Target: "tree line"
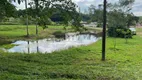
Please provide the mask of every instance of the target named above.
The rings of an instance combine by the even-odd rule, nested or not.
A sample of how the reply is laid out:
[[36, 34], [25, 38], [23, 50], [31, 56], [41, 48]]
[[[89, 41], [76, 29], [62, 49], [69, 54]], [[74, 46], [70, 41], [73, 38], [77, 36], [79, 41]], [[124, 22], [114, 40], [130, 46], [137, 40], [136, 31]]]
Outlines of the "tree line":
[[[12, 17], [16, 19], [17, 21], [18, 19], [20, 20], [25, 24], [27, 24], [27, 37], [28, 35], [28, 24], [35, 24], [36, 26], [36, 34], [38, 34], [38, 26], [42, 26], [44, 28], [42, 29], [48, 28], [47, 24], [52, 24], [52, 22], [60, 23], [64, 25], [66, 28], [69, 25], [74, 26], [76, 30], [78, 30], [83, 27], [80, 24], [81, 19], [79, 15], [80, 15], [77, 10], [77, 5], [71, 0], [31, 0], [31, 1], [27, 3], [27, 0], [1, 0], [0, 3], [1, 4], [0, 7], [1, 12], [0, 17], [0, 22], [3, 22], [9, 19], [6, 18]], [[15, 4], [14, 6], [12, 3], [15, 2], [18, 1], [19, 4], [23, 2], [25, 2], [25, 9], [23, 10], [16, 10]], [[31, 7], [27, 7], [28, 4]]]
[[[126, 37], [132, 37], [131, 31], [128, 29], [132, 26], [136, 26], [135, 25], [140, 22], [139, 17], [135, 16], [132, 12], [131, 9], [132, 11], [132, 7], [135, 1], [136, 0], [119, 0], [118, 2], [112, 3], [107, 3], [107, 24], [108, 32], [108, 36], [113, 37], [121, 37], [123, 38], [127, 36], [125, 35], [129, 35]], [[103, 25], [103, 4], [99, 4], [98, 6], [92, 5], [89, 7], [88, 12], [87, 14], [83, 14], [83, 13], [81, 14], [82, 18], [82, 20], [88, 22], [88, 23], [93, 22], [97, 22], [97, 27], [102, 27]]]
[[[25, 4], [25, 8], [27, 9], [21, 10], [16, 10], [15, 4], [14, 6], [12, 3], [12, 1], [16, 2], [16, 1], [20, 4], [21, 2], [25, 2], [28, 0], [0, 0], [0, 9], [1, 13], [0, 14], [0, 22], [5, 21], [10, 17], [14, 17], [16, 20], [20, 20], [19, 23], [21, 22], [23, 24], [35, 24], [37, 33], [38, 35], [38, 26], [42, 26], [44, 28], [42, 29], [48, 28], [47, 24], [48, 25], [56, 23], [57, 24], [62, 24], [66, 27], [71, 24], [71, 25], [75, 27], [76, 30], [80, 30], [81, 27], [82, 29], [82, 24], [81, 26], [80, 21], [85, 21], [89, 23], [92, 22], [97, 22], [97, 27], [102, 27], [103, 21], [103, 5], [101, 4], [97, 5], [99, 6], [93, 5], [91, 5], [88, 9], [89, 12], [87, 14], [83, 13], [81, 13], [76, 9], [78, 8], [76, 4], [70, 0], [32, 0], [29, 3]], [[107, 3], [107, 19], [108, 35], [112, 37], [125, 37], [126, 34], [132, 35], [130, 34], [131, 32], [127, 29], [131, 26], [135, 26], [134, 25], [139, 22], [139, 17], [135, 16], [131, 11], [132, 9], [132, 5], [133, 5], [135, 0], [119, 0], [118, 2], [114, 3]], [[31, 7], [26, 7], [28, 5]], [[28, 30], [28, 25], [27, 27], [27, 32]], [[131, 35], [130, 37], [132, 37]], [[28, 33], [27, 34], [28, 36]]]

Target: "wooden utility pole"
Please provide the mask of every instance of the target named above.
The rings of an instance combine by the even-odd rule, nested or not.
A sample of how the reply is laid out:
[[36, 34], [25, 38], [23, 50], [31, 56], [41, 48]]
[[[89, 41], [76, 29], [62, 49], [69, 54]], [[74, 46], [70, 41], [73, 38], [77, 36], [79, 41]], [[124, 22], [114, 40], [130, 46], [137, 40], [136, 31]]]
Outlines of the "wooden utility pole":
[[106, 18], [106, 6], [107, 2], [108, 1], [104, 0], [104, 4], [103, 17], [103, 26], [102, 39], [102, 61], [105, 61], [105, 56], [106, 52], [105, 54], [106, 50], [106, 21], [107, 23]]

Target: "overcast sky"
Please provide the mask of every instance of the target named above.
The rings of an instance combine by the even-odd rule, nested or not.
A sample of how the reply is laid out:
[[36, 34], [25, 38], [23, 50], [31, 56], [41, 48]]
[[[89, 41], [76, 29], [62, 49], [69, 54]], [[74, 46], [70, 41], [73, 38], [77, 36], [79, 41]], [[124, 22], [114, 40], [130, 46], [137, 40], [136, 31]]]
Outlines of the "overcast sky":
[[[71, 0], [74, 2], [80, 7], [82, 12], [83, 12], [88, 9], [88, 7], [92, 4], [97, 6], [98, 4], [102, 4], [103, 2], [103, 0]], [[135, 0], [135, 2], [133, 6], [132, 12], [137, 16], [142, 16], [142, 0]], [[14, 5], [17, 5], [17, 9], [24, 9], [25, 7], [23, 2], [21, 5], [18, 5], [17, 3]], [[113, 3], [119, 0], [107, 0], [108, 2], [112, 2]], [[31, 0], [27, 0], [29, 1]]]

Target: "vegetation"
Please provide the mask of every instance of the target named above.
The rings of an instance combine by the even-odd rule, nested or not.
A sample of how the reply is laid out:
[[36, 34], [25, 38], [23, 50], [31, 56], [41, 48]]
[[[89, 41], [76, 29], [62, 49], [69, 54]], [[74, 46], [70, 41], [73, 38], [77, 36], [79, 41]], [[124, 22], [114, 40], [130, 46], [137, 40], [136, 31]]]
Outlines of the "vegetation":
[[[0, 80], [28, 80], [26, 79], [33, 80], [47, 80], [45, 79], [54, 80], [67, 80], [69, 79], [74, 80], [78, 79], [79, 80], [142, 80], [142, 68], [141, 70], [142, 64], [141, 62], [142, 58], [142, 49], [141, 51], [142, 45], [142, 28], [137, 28], [137, 35], [133, 36], [128, 28], [135, 25], [137, 22], [141, 22], [142, 18], [140, 16], [140, 19], [132, 14], [130, 5], [132, 5], [135, 0], [119, 0], [116, 4], [107, 3], [107, 21], [108, 33], [106, 49], [106, 61], [101, 61], [102, 51], [102, 41], [100, 40], [95, 43], [91, 44], [87, 46], [73, 47], [67, 50], [63, 50], [54, 52], [50, 54], [48, 53], [43, 54], [41, 53], [32, 54], [20, 53], [12, 53], [4, 52], [3, 48], [8, 49], [16, 45], [10, 43], [19, 40], [23, 40], [44, 38], [53, 37], [64, 37], [65, 33], [78, 31], [82, 32], [83, 31], [92, 33], [93, 32], [102, 32], [103, 12], [103, 8], [101, 4], [96, 7], [92, 4], [89, 8], [89, 14], [79, 13], [76, 8], [78, 8], [76, 4], [71, 1], [73, 0], [30, 0], [33, 2], [27, 3], [31, 6], [27, 9], [27, 4], [25, 4], [26, 9], [22, 10], [16, 10], [16, 7], [12, 3], [12, 1], [18, 1], [19, 5], [22, 2], [28, 0], [0, 0], [0, 43]], [[81, 19], [83, 21], [87, 21], [87, 23], [93, 22], [97, 22], [97, 27], [101, 28], [83, 27], [80, 23]], [[27, 26], [26, 28], [25, 23]]]
[[[100, 58], [101, 58], [101, 40], [96, 43], [92, 44], [88, 46], [82, 46], [78, 48], [72, 48], [68, 50], [58, 51], [60, 52], [55, 52], [51, 54], [26, 54], [12, 53], [14, 54], [8, 53], [0, 53], [0, 78], [1, 80], [10, 79], [18, 79], [16, 80], [23, 79], [56, 79], [60, 80], [73, 79], [87, 79], [92, 80], [90, 79], [103, 80], [114, 80], [118, 79], [133, 80], [141, 80], [142, 78], [142, 68], [141, 70], [142, 65], [141, 61], [142, 57], [141, 53], [142, 53], [141, 49], [142, 45], [141, 38], [142, 35], [138, 35], [133, 37], [133, 39], [129, 39], [128, 43], [126, 44], [124, 39], [120, 38], [117, 38], [117, 43], [116, 50], [114, 50], [113, 45], [114, 38], [107, 38], [107, 58], [106, 62], [102, 62]], [[142, 29], [138, 29], [139, 34], [142, 30]]]
[[132, 38], [133, 35], [130, 29], [121, 27], [110, 27], [108, 30], [108, 36], [113, 37], [127, 38]]
[[14, 16], [14, 14], [16, 10], [15, 6], [7, 1], [8, 0], [0, 0], [0, 22], [4, 19], [2, 18]]
[[[52, 26], [50, 25], [48, 26], [49, 28], [43, 30], [43, 28], [41, 27], [39, 27], [39, 36], [36, 36], [35, 32], [36, 33], [35, 27], [34, 25], [30, 25], [29, 27], [29, 31], [30, 35], [28, 39], [26, 36], [26, 26], [24, 25], [0, 25], [0, 44], [4, 44], [12, 42], [16, 40], [21, 40], [25, 39], [23, 40], [30, 39], [34, 39], [43, 38], [54, 37], [53, 34], [53, 33], [57, 31], [61, 31], [64, 32], [65, 30], [64, 31], [64, 26]], [[66, 31], [69, 32], [75, 31], [70, 27], [68, 27]]]
[[[67, 1], [61, 0], [31, 0], [28, 4], [26, 0], [4, 0], [0, 1], [0, 4], [3, 4], [4, 1], [4, 5], [1, 5], [0, 7], [2, 14], [1, 12], [0, 17], [2, 17], [0, 21], [3, 24], [8, 24], [4, 22], [8, 22], [10, 21], [9, 18], [12, 17], [15, 22], [16, 23], [12, 22], [12, 24], [18, 23], [19, 24], [23, 23], [27, 25], [27, 37], [29, 37], [29, 32], [28, 25], [29, 23], [33, 25], [34, 23], [36, 26], [36, 34], [37, 36], [39, 32], [38, 30], [38, 26], [42, 26], [43, 28], [44, 29], [49, 27], [46, 25], [51, 25], [52, 23], [52, 17], [57, 13], [61, 19], [60, 21], [65, 28], [68, 26], [74, 26], [74, 29], [79, 30], [83, 27], [81, 26], [80, 21], [81, 20], [79, 14], [76, 9], [77, 7], [77, 5], [73, 2], [70, 0], [65, 0]], [[15, 6], [12, 3], [12, 1], [16, 2], [17, 1], [18, 1], [19, 4], [24, 1], [25, 1], [25, 10], [16, 10]], [[28, 5], [31, 7], [27, 8], [27, 6]], [[6, 5], [8, 6], [5, 6]]]
[[141, 25], [142, 21], [142, 16], [139, 16], [139, 22]]
[[[134, 4], [134, 0], [119, 0], [118, 2], [114, 3], [107, 3], [107, 22], [108, 32], [108, 36], [113, 37], [120, 37], [125, 38], [125, 36], [129, 36], [132, 37], [130, 30], [129, 31], [130, 26], [134, 26], [140, 21], [139, 18], [140, 17], [134, 16], [134, 15], [131, 11], [132, 7], [130, 7]], [[101, 4], [97, 5], [99, 6], [91, 5], [89, 8], [89, 14], [82, 15], [82, 17], [83, 19], [81, 20], [86, 20], [88, 22], [97, 22], [97, 26], [95, 27], [102, 27], [103, 17], [103, 5]], [[121, 28], [121, 32], [120, 30]]]
[[109, 30], [108, 32], [109, 36], [114, 37], [120, 37], [124, 38], [129, 37], [127, 38], [131, 37], [130, 38], [134, 35], [132, 35], [130, 29], [129, 31], [130, 26], [132, 26], [136, 25], [137, 22], [138, 24], [139, 18], [133, 15], [133, 13], [131, 13], [131, 9], [130, 4], [131, 6], [134, 2], [134, 0], [126, 1], [128, 0], [118, 0], [120, 1], [116, 4], [117, 3], [113, 4], [109, 4], [111, 5], [109, 6], [111, 10], [108, 12], [108, 30]]
[[65, 38], [65, 30], [64, 32], [60, 31], [57, 31], [52, 34], [55, 35], [56, 38]]

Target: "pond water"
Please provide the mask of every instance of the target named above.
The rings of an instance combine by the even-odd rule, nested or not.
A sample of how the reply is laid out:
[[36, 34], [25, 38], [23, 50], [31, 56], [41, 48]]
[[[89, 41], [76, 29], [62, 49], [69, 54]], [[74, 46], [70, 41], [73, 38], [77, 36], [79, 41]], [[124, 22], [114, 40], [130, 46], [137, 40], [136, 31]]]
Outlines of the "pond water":
[[44, 53], [50, 53], [52, 52], [61, 50], [66, 49], [73, 47], [75, 47], [83, 45], [88, 45], [97, 41], [98, 39], [96, 36], [87, 34], [81, 34], [79, 35], [67, 37], [66, 39], [54, 39], [56, 38], [45, 39], [34, 41], [17, 41], [11, 44], [13, 44], [17, 45], [12, 48], [5, 51], [9, 52], [13, 52], [28, 53], [39, 53], [37, 52]]

